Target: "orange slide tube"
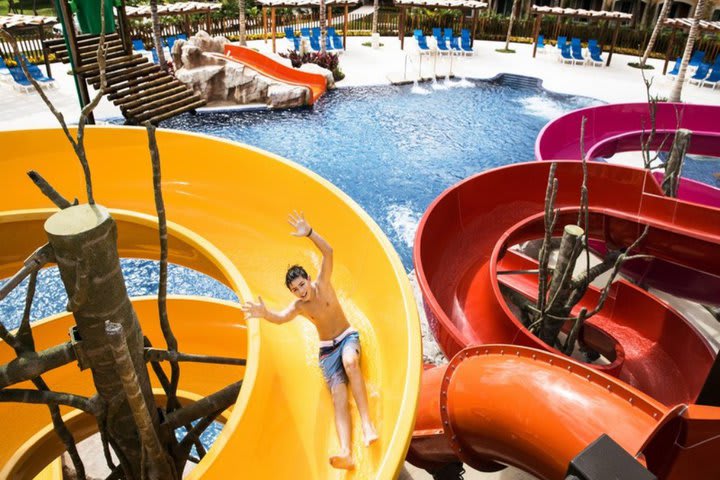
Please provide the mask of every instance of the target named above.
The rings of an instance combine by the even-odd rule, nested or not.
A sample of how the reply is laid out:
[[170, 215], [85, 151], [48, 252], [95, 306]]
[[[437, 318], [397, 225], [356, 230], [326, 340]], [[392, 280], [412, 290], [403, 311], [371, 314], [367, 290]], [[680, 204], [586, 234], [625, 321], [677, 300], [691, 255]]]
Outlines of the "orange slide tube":
[[720, 478], [720, 467], [712, 458], [720, 446], [717, 409], [695, 405], [668, 407], [615, 378], [561, 356], [526, 347], [510, 345], [481, 345], [462, 350], [448, 363], [425, 371], [417, 419], [408, 458], [413, 464], [432, 471], [448, 463], [460, 461], [482, 471], [496, 471], [510, 464], [543, 479], [564, 479], [570, 461], [602, 434], [607, 434], [661, 479]]
[[263, 54], [251, 49], [241, 46], [225, 45], [225, 59], [243, 64], [252, 69], [257, 71], [261, 74], [284, 83], [308, 87], [311, 93], [309, 103], [310, 105], [314, 104], [321, 95], [325, 93], [327, 86], [327, 81], [323, 75], [302, 71], [282, 64]]

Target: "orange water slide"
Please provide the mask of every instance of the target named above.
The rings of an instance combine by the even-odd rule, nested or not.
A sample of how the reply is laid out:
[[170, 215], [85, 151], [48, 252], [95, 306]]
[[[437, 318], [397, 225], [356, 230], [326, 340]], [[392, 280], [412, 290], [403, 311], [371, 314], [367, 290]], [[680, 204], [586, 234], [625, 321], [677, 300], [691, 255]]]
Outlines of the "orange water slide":
[[697, 405], [679, 405], [668, 407], [613, 377], [564, 357], [530, 348], [512, 345], [483, 345], [468, 348], [457, 354], [450, 363], [424, 371], [417, 421], [408, 456], [409, 462], [433, 472], [450, 463], [460, 461], [480, 471], [497, 471], [510, 464], [545, 480], [564, 479], [571, 461], [601, 435], [606, 434], [660, 479], [720, 478], [720, 465], [714, 459], [720, 448], [720, 431], [716, 408]]
[[240, 63], [266, 76], [278, 81], [289, 84], [303, 86], [309, 88], [311, 93], [309, 103], [311, 105], [315, 103], [319, 97], [325, 93], [327, 86], [327, 81], [323, 75], [303, 71], [284, 65], [261, 53], [246, 47], [230, 45], [225, 45], [225, 59]]

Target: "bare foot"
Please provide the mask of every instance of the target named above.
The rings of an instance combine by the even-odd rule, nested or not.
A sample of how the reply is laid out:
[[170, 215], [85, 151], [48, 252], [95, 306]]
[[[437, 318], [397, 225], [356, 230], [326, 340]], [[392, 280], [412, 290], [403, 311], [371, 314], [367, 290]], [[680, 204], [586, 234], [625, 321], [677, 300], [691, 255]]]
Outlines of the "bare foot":
[[354, 468], [354, 462], [351, 453], [347, 453], [333, 456], [330, 457], [330, 463], [334, 468], [341, 469], [350, 470]]
[[367, 448], [371, 444], [378, 439], [378, 436], [373, 425], [370, 423], [363, 426], [363, 433], [364, 443]]

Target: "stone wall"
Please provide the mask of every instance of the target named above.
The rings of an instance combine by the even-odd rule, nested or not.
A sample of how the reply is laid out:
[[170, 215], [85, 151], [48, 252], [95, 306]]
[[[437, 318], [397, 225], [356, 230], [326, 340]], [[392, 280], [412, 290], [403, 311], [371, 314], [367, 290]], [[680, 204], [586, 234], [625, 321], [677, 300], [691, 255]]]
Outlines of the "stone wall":
[[[262, 103], [272, 108], [290, 108], [310, 104], [310, 90], [306, 87], [286, 84], [267, 77], [250, 68], [235, 62], [229, 62], [213, 54], [223, 54], [225, 45], [231, 42], [222, 37], [211, 37], [204, 30], [187, 40], [176, 40], [171, 53], [176, 70], [175, 77], [198, 92], [208, 101], [208, 107]], [[332, 73], [314, 64], [312, 67], [302, 69], [324, 74], [328, 78], [332, 79]]]

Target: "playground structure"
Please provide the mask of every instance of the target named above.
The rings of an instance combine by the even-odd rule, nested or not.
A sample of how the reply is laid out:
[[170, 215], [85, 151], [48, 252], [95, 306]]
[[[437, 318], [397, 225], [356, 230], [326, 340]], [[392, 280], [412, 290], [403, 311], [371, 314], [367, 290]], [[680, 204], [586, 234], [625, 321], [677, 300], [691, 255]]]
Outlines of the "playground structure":
[[[256, 149], [203, 136], [158, 130], [157, 137], [162, 159], [165, 204], [169, 220], [169, 261], [203, 272], [233, 288], [241, 301], [261, 295], [270, 307], [284, 305], [291, 297], [282, 284], [287, 263], [297, 261], [313, 270], [319, 266], [305, 244], [288, 234], [285, 218], [299, 197], [313, 224], [335, 248], [334, 286], [348, 316], [363, 337], [363, 374], [367, 380], [371, 412], [377, 420], [380, 439], [368, 449], [361, 446], [358, 419], [353, 418], [357, 469], [345, 478], [392, 478], [399, 473], [408, 445], [418, 398], [421, 368], [420, 330], [414, 300], [399, 258], [374, 222], [344, 194], [308, 170]], [[327, 455], [337, 447], [330, 400], [317, 365], [317, 337], [312, 327], [297, 320], [281, 327], [257, 320], [245, 321], [237, 304], [195, 297], [170, 298], [169, 317], [183, 351], [247, 358], [247, 367], [183, 366], [180, 397], [190, 402], [223, 385], [244, 379], [236, 405], [223, 415], [225, 426], [214, 446], [188, 478], [231, 478], [242, 472], [250, 478], [263, 478], [271, 465], [276, 478], [329, 479], [341, 475], [329, 466]], [[84, 192], [80, 167], [61, 129], [1, 132], [0, 139], [9, 150], [2, 160], [7, 195], [0, 218], [3, 259], [0, 268], [4, 278], [13, 274], [34, 248], [46, 242], [42, 223], [54, 210], [29, 180], [23, 181], [28, 168], [42, 172], [60, 192]], [[88, 128], [86, 141], [97, 201], [109, 206], [118, 226], [120, 256], [158, 258], [157, 231], [146, 133], [142, 128]], [[58, 478], [56, 456], [63, 450], [42, 405], [0, 403], [0, 431], [4, 439], [0, 454], [0, 478], [32, 479], [47, 466], [42, 478]], [[46, 375], [54, 389], [85, 394], [95, 390], [88, 372], [68, 364]], [[34, 325], [32, 329], [39, 349], [65, 340], [72, 317], [64, 313]], [[152, 340], [159, 337], [155, 302], [148, 299], [133, 300], [143, 328]], [[94, 419], [67, 408], [61, 410], [78, 441], [93, 433]], [[12, 359], [7, 348], [0, 349], [0, 364]], [[363, 244], [363, 255], [354, 254], [357, 241]], [[203, 162], [195, 161], [202, 151]]]
[[[720, 447], [720, 409], [716, 408], [714, 353], [703, 337], [681, 316], [647, 292], [620, 278], [611, 289], [612, 301], [586, 323], [580, 339], [610, 360], [607, 366], [586, 366], [562, 356], [530, 334], [514, 315], [501, 292], [501, 285], [532, 299], [537, 293], [537, 274], [497, 275], [501, 271], [532, 268], [537, 262], [510, 249], [514, 245], [543, 236], [543, 216], [546, 185], [537, 179], [546, 178], [551, 165], [546, 161], [499, 168], [474, 176], [447, 190], [429, 207], [419, 226], [413, 256], [430, 326], [445, 353], [454, 359], [448, 365], [425, 371], [418, 417], [409, 456], [413, 463], [431, 469], [460, 460], [483, 471], [503, 468], [496, 461], [516, 466], [545, 479], [563, 478], [569, 461], [601, 433], [605, 432], [661, 479], [716, 478], [720, 471], [713, 457]], [[588, 166], [590, 205], [589, 238], [617, 248], [630, 246], [647, 224], [651, 227], [639, 250], [711, 275], [720, 275], [716, 252], [720, 241], [720, 210], [665, 197], [652, 175], [643, 170], [592, 162]], [[560, 186], [555, 206], [561, 211], [554, 235], [577, 218], [582, 171], [580, 162], [559, 162], [556, 175]], [[595, 305], [598, 291], [588, 291], [588, 304]]]
[[278, 62], [263, 54], [246, 47], [230, 45], [225, 46], [225, 54], [224, 59], [230, 61], [242, 64], [268, 77], [278, 81], [292, 85], [297, 85], [307, 87], [310, 92], [308, 101], [310, 105], [314, 104], [320, 96], [324, 94], [326, 90], [327, 82], [323, 75], [303, 71], [286, 66]]

